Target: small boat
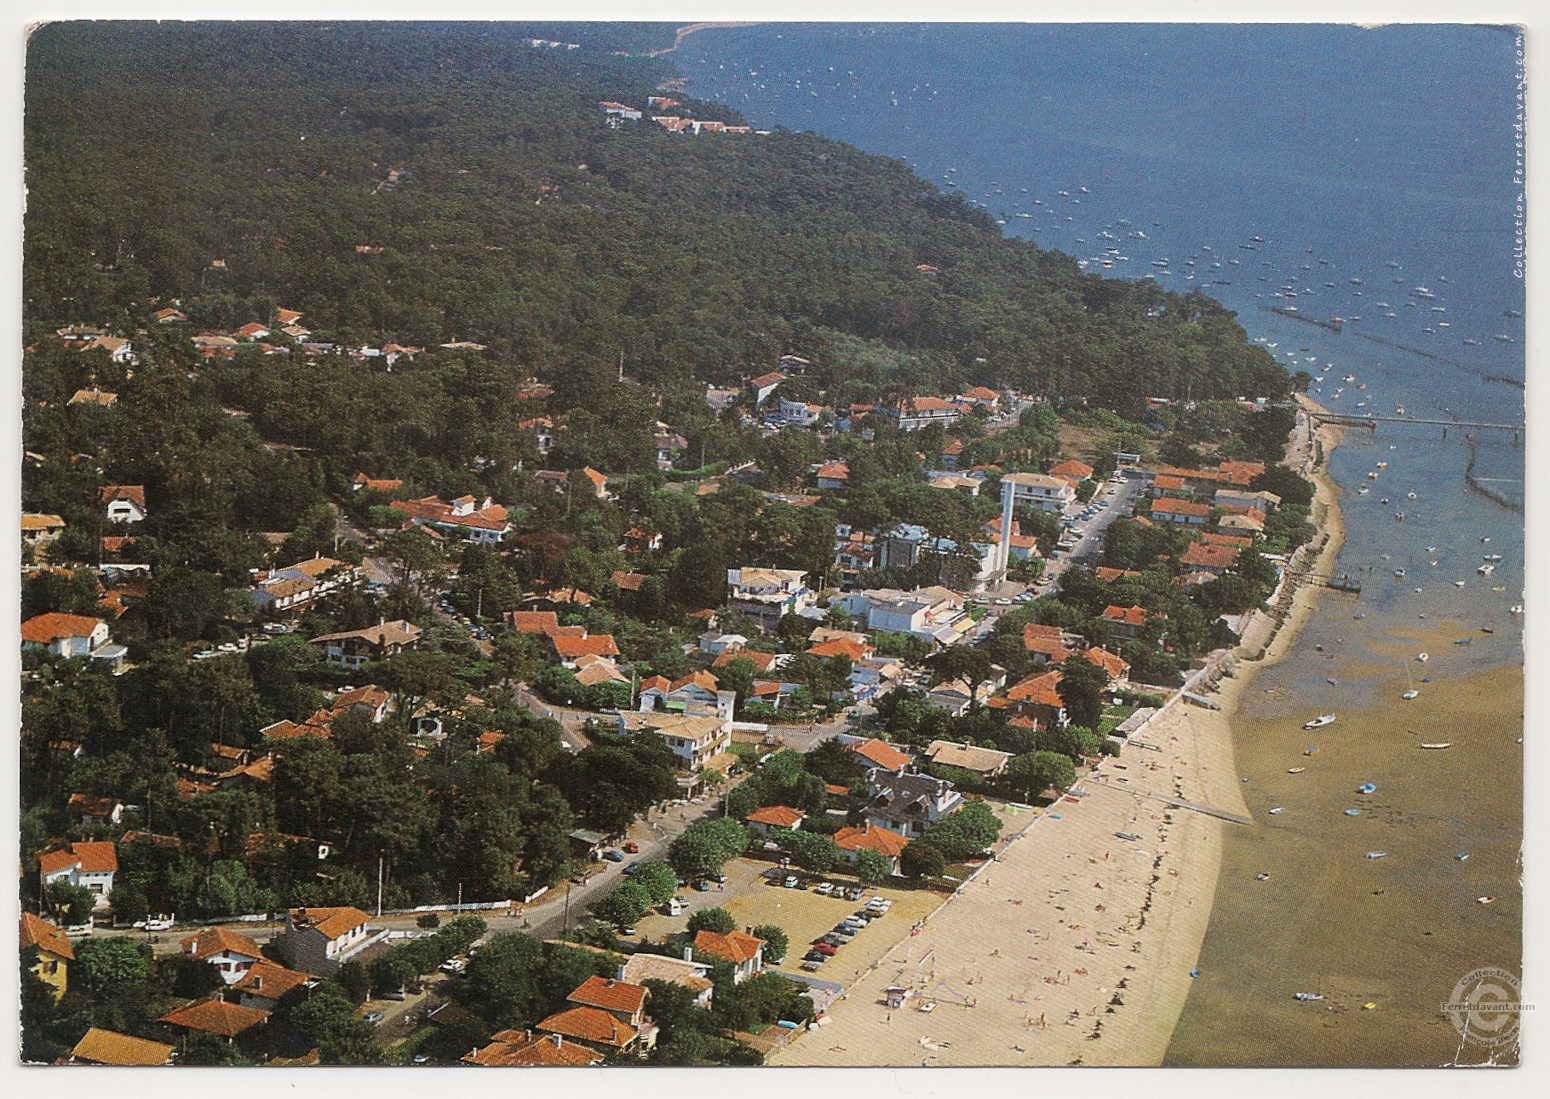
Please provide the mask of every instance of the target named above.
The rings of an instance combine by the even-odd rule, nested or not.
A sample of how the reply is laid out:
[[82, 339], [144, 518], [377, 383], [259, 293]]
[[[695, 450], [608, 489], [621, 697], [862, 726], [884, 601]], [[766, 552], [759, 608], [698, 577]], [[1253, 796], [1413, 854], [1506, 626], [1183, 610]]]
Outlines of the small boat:
[[1459, 852], [1454, 856], [1455, 860], [1461, 862], [1467, 860], [1470, 856], [1468, 852]]
[[1488, 576], [1494, 572], [1495, 564], [1488, 562], [1477, 567], [1477, 574], [1484, 576]]
[[1453, 582], [1454, 586], [1462, 588], [1466, 584], [1465, 580], [1460, 579]]
[[1416, 661], [1425, 663], [1429, 659], [1429, 654], [1425, 652], [1417, 654]]
[[1402, 568], [1394, 570], [1393, 575], [1397, 578], [1404, 578], [1406, 574], [1405, 569]]
[[1377, 469], [1386, 469], [1389, 463], [1386, 461], [1380, 461], [1376, 463]]
[[1386, 857], [1387, 853], [1385, 850], [1376, 850], [1367, 852], [1366, 857], [1369, 859], [1377, 859]]
[[1292, 774], [1299, 774], [1304, 772], [1307, 768], [1300, 766], [1289, 768], [1287, 773]]
[[1407, 499], [1413, 500], [1417, 499], [1417, 494], [1412, 491], [1407, 494]]
[[1451, 742], [1436, 742], [1434, 743], [1421, 743], [1418, 747], [1428, 750], [1441, 750], [1451, 748]]
[[1403, 700], [1412, 700], [1419, 696], [1419, 690], [1412, 688], [1404, 692], [1401, 696]]
[[1317, 754], [1319, 750], [1317, 746], [1310, 746], [1309, 748], [1305, 749], [1303, 754], [1306, 756], [1311, 756]]
[[1488, 543], [1492, 540], [1491, 536], [1481, 536], [1479, 540], [1482, 544]]
[[1284, 807], [1277, 807], [1271, 809], [1268, 811], [1270, 815], [1277, 815], [1285, 811]]
[[1370, 782], [1358, 785], [1357, 792], [1364, 794], [1370, 794], [1375, 792], [1376, 786]]
[[1353, 808], [1351, 809], [1344, 810], [1344, 815], [1350, 816], [1354, 817], [1360, 815], [1361, 811], [1360, 809]]
[[1307, 722], [1303, 725], [1303, 729], [1314, 729], [1327, 726], [1335, 722], [1336, 718], [1336, 714], [1326, 714], [1315, 718]]
[[1485, 896], [1477, 897], [1477, 903], [1484, 905], [1492, 903], [1496, 899], [1494, 895], [1487, 895]]
[[1300, 1001], [1323, 1001], [1323, 994], [1312, 992], [1299, 992], [1295, 994], [1295, 998]]
[[1266, 880], [1270, 877], [1268, 873], [1261, 872], [1256, 875], [1256, 881], [1262, 881]]
[[1500, 562], [1502, 559], [1502, 555], [1498, 554], [1487, 554], [1482, 558], [1487, 562]]
[[1125, 832], [1116, 832], [1115, 835], [1119, 838], [1130, 841], [1139, 841], [1140, 837], [1136, 834]]
[[[1368, 471], [1367, 477], [1369, 480], [1376, 481], [1379, 475], [1376, 471]], [[1361, 402], [1357, 407], [1361, 407], [1365, 402]]]
[[1467, 645], [1472, 643], [1473, 638], [1462, 638], [1454, 640], [1454, 644], [1457, 646]]

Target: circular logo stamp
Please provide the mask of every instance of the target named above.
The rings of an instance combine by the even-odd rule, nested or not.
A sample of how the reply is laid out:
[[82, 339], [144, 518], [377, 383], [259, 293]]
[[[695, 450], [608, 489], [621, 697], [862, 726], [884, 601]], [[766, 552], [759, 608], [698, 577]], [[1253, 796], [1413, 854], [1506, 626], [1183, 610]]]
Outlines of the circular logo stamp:
[[1496, 1048], [1516, 1041], [1520, 1027], [1520, 1013], [1529, 1008], [1520, 1002], [1521, 983], [1511, 971], [1496, 967], [1483, 967], [1470, 972], [1456, 984], [1447, 1003], [1441, 1006], [1464, 1041], [1490, 1048]]

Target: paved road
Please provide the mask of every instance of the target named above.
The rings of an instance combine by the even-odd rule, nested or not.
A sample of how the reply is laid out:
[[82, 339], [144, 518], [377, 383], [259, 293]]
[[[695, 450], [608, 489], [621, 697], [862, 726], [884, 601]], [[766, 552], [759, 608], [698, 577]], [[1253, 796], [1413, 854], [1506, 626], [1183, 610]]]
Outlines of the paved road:
[[578, 752], [590, 746], [591, 742], [582, 730], [588, 719], [604, 720], [609, 716], [591, 712], [554, 706], [537, 697], [526, 684], [518, 684], [515, 693], [517, 703], [540, 717], [554, 720], [561, 725], [563, 742], [571, 752]]
[[1046, 591], [1058, 586], [1058, 576], [1070, 563], [1098, 553], [1102, 548], [1104, 532], [1115, 519], [1128, 515], [1135, 502], [1146, 490], [1144, 478], [1128, 478], [1120, 484], [1106, 483], [1099, 501], [1099, 510], [1092, 520], [1078, 524], [1073, 528], [1079, 532], [1078, 541], [1070, 552], [1058, 551], [1047, 566], [1047, 575], [1053, 584], [1041, 583], [1040, 588]]

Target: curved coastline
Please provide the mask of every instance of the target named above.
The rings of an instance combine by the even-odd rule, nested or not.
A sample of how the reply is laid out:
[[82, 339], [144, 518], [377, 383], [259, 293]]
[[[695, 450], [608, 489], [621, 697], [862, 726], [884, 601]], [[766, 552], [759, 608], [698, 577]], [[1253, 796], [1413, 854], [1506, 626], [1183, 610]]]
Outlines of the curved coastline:
[[[1288, 445], [1287, 460], [1314, 480], [1316, 492], [1312, 515], [1319, 532], [1284, 578], [1270, 609], [1252, 614], [1235, 649], [1213, 654], [1196, 692], [1207, 693], [1220, 710], [1186, 704], [1178, 693], [1131, 741], [1120, 759], [1103, 761], [1081, 779], [1074, 792], [1031, 820], [999, 847], [994, 858], [849, 986], [820, 1030], [802, 1035], [768, 1059], [775, 1065], [1161, 1065], [1186, 1002], [1216, 896], [1226, 828], [1251, 827], [1234, 760], [1233, 717], [1255, 672], [1285, 657], [1318, 601], [1318, 588], [1289, 576], [1290, 572], [1327, 572], [1345, 539], [1336, 486], [1327, 473], [1327, 456], [1339, 442], [1340, 429], [1324, 425], [1310, 437], [1302, 418]], [[903, 985], [915, 996], [902, 1009], [888, 1010], [884, 990]]]

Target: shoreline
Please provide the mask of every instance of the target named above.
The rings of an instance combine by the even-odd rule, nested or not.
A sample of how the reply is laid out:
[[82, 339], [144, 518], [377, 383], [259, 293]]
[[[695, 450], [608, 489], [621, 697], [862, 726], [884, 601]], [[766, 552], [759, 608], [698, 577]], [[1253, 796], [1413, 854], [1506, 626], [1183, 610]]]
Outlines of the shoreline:
[[[1063, 797], [998, 846], [993, 857], [908, 936], [896, 943], [831, 1006], [825, 1027], [801, 1035], [770, 1058], [771, 1065], [949, 1066], [1068, 1065], [1161, 1066], [1187, 999], [1213, 910], [1227, 827], [1253, 827], [1236, 769], [1232, 721], [1256, 672], [1284, 658], [1317, 605], [1319, 588], [1284, 575], [1271, 610], [1252, 613], [1237, 647], [1214, 655], [1185, 684], [1205, 680], [1219, 711], [1186, 704], [1179, 691], [1130, 742], [1121, 758], [1102, 760]], [[1328, 454], [1339, 444], [1340, 429], [1324, 425], [1310, 435], [1303, 417], [1288, 443], [1287, 460], [1316, 485], [1311, 517], [1319, 532], [1301, 553], [1301, 571], [1328, 572], [1345, 538], [1337, 487], [1327, 472]], [[890, 987], [910, 990], [903, 1007], [888, 1010], [884, 993]]]

